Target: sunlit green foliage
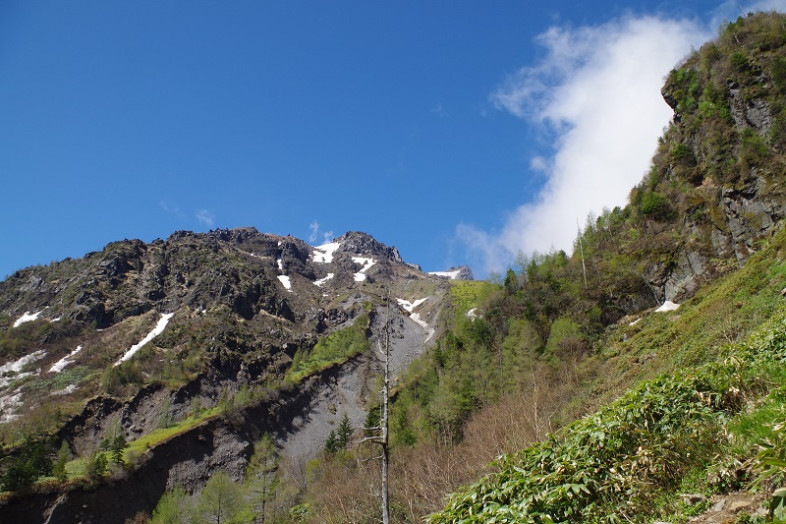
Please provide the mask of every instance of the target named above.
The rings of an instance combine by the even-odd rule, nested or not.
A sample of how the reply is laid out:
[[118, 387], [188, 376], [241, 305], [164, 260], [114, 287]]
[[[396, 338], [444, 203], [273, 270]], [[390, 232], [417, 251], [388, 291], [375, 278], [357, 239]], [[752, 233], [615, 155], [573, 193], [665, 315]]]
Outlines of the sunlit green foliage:
[[356, 318], [351, 326], [334, 332], [322, 339], [309, 351], [298, 350], [295, 355], [291, 366], [287, 374], [287, 379], [295, 384], [307, 376], [333, 365], [343, 362], [352, 357], [367, 351], [370, 346], [367, 337], [367, 332], [370, 320], [368, 315], [364, 314]]
[[741, 410], [747, 400], [761, 395], [786, 378], [786, 323], [782, 322], [769, 333], [739, 348], [723, 363], [715, 363], [642, 383], [597, 413], [571, 424], [558, 434], [519, 453], [503, 457], [498, 462], [499, 471], [453, 497], [445, 510], [430, 517], [429, 522], [526, 522], [541, 523], [564, 522], [622, 522], [652, 511], [658, 491], [676, 487], [690, 469], [709, 467], [729, 441], [720, 438], [725, 434], [729, 419]]

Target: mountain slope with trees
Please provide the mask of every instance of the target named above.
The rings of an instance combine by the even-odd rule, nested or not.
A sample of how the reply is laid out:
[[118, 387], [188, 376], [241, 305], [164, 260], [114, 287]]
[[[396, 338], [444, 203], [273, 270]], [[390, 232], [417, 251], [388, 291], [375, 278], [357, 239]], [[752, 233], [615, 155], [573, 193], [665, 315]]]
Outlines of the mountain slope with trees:
[[[412, 366], [393, 403], [393, 504], [398, 520], [412, 522], [433, 511], [432, 522], [544, 522], [553, 505], [553, 521], [645, 521], [653, 516], [698, 509], [681, 507], [676, 492], [693, 489], [714, 492], [744, 487], [768, 468], [754, 461], [759, 445], [778, 442], [780, 368], [760, 370], [781, 358], [778, 348], [761, 343], [755, 336], [780, 340], [784, 300], [784, 237], [781, 231], [786, 202], [783, 191], [784, 161], [780, 133], [785, 101], [780, 78], [786, 54], [786, 20], [782, 14], [749, 15], [723, 27], [717, 39], [700, 48], [670, 73], [663, 89], [664, 98], [675, 110], [675, 118], [660, 140], [648, 174], [631, 192], [628, 205], [589, 218], [571, 256], [560, 252], [523, 257], [496, 284], [480, 288], [457, 282], [453, 289], [455, 309], [447, 321], [450, 328], [429, 354]], [[308, 492], [314, 522], [373, 522], [376, 499], [366, 469], [333, 463]], [[633, 460], [650, 461], [653, 471], [646, 486], [593, 480], [596, 491], [576, 479], [594, 480], [597, 470], [577, 468], [573, 478], [559, 472], [561, 464], [597, 461], [597, 467], [629, 468]], [[598, 427], [622, 427], [615, 435], [642, 434], [642, 457], [632, 457], [626, 450], [595, 458], [586, 440]], [[680, 406], [685, 419], [671, 412], [666, 434], [683, 442], [661, 440], [647, 415], [641, 429], [618, 420], [657, 406]], [[527, 491], [530, 462], [549, 456], [555, 470], [541, 472], [554, 490]], [[703, 396], [721, 400], [730, 394], [730, 376], [735, 374], [739, 391], [735, 405], [694, 403]], [[339, 477], [359, 479], [329, 500], [319, 495]], [[710, 438], [714, 431], [733, 433], [734, 448]], [[696, 462], [668, 462], [677, 454], [691, 452]], [[712, 366], [747, 355], [736, 367]], [[494, 473], [484, 481], [459, 490], [485, 472]], [[655, 312], [667, 300], [680, 308]], [[628, 489], [631, 498], [605, 493]], [[445, 510], [445, 494], [458, 490]], [[700, 435], [693, 450], [682, 445]], [[721, 473], [707, 467], [720, 460]], [[668, 390], [680, 391], [681, 398], [672, 398]], [[528, 496], [538, 504], [527, 506]]]
[[[81, 259], [21, 270], [0, 284], [0, 392], [3, 494], [0, 516], [26, 521], [113, 520], [261, 519], [267, 522], [377, 522], [381, 520], [378, 450], [363, 440], [379, 420], [380, 363], [378, 347], [390, 325], [394, 375], [390, 421], [390, 515], [399, 522], [571, 522], [684, 522], [707, 507], [710, 495], [757, 488], [768, 505], [760, 515], [739, 515], [739, 523], [783, 519], [785, 477], [783, 383], [786, 374], [786, 231], [781, 227], [786, 208], [784, 148], [786, 133], [786, 15], [758, 13], [733, 22], [668, 74], [662, 95], [675, 112], [643, 181], [631, 190], [628, 204], [589, 218], [571, 255], [561, 252], [521, 256], [498, 282], [452, 281], [425, 274], [367, 235], [352, 232], [323, 247], [245, 229], [197, 234], [180, 232], [157, 242], [122, 241]], [[686, 492], [705, 502], [684, 503]]]

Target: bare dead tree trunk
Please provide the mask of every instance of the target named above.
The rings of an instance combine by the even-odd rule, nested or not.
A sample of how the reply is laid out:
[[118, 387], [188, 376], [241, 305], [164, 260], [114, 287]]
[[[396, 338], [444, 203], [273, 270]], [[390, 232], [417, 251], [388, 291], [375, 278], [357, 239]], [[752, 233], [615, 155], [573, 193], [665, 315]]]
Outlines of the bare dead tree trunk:
[[386, 318], [384, 334], [384, 351], [385, 355], [384, 362], [383, 408], [381, 425], [382, 440], [381, 444], [382, 448], [382, 506], [383, 524], [389, 524], [388, 478], [388, 465], [389, 459], [388, 436], [389, 400], [390, 396], [389, 381], [390, 332], [390, 293], [388, 289], [386, 300]]
[[388, 472], [389, 460], [389, 436], [388, 432], [390, 387], [389, 367], [390, 353], [390, 332], [391, 328], [390, 309], [390, 294], [389, 290], [384, 298], [386, 305], [386, 313], [383, 340], [381, 348], [378, 340], [378, 348], [384, 359], [384, 377], [382, 395], [382, 414], [378, 427], [363, 428], [367, 431], [375, 431], [376, 435], [369, 436], [361, 440], [360, 444], [367, 441], [380, 445], [382, 454], [374, 459], [381, 459], [381, 482], [382, 516], [383, 524], [390, 524], [389, 509]]
[[582, 234], [579, 223], [577, 217], [577, 222], [578, 236], [580, 251], [582, 265], [583, 273], [584, 286], [587, 287], [587, 281], [586, 268], [584, 258], [583, 245]]

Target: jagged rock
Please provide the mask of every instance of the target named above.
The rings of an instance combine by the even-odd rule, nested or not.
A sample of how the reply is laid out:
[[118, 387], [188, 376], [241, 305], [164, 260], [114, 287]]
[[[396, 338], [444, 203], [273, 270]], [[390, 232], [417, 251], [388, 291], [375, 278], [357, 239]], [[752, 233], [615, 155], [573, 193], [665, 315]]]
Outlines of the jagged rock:
[[[322, 336], [353, 324], [362, 314], [369, 317], [368, 335], [375, 341], [386, 327], [379, 310], [384, 290], [413, 302], [429, 292], [429, 307], [422, 307], [419, 324], [397, 308], [393, 309], [391, 344], [396, 348], [391, 367], [393, 378], [426, 348], [449, 283], [439, 282], [403, 261], [399, 252], [364, 233], [350, 232], [336, 239], [337, 248], [331, 260], [315, 256], [316, 249], [293, 237], [264, 234], [251, 227], [200, 233], [181, 231], [148, 244], [134, 239], [110, 243], [100, 253], [19, 271], [0, 284], [0, 318], [13, 334], [13, 321], [25, 315], [34, 323], [28, 333], [46, 332], [21, 352], [42, 351], [36, 365], [47, 379], [53, 363], [70, 354], [78, 344], [84, 347], [66, 366], [84, 370], [76, 377], [87, 377], [67, 398], [83, 405], [81, 411], [61, 424], [56, 437], [84, 457], [95, 450], [112, 420], [117, 420], [130, 441], [158, 429], [165, 408], [169, 420], [184, 420], [195, 410], [217, 407], [220, 398], [227, 398], [244, 388], [269, 388], [268, 384], [281, 385], [269, 398], [189, 429], [168, 442], [156, 444], [141, 457], [139, 469], [117, 483], [126, 484], [128, 493], [143, 488], [145, 496], [121, 505], [108, 521], [96, 495], [87, 498], [72, 492], [55, 505], [58, 494], [41, 495], [43, 502], [0, 509], [5, 515], [25, 515], [19, 521], [35, 521], [42, 508], [51, 508], [52, 522], [121, 522], [141, 509], [150, 511], [164, 489], [178, 483], [197, 491], [219, 467], [239, 479], [261, 431], [273, 433], [280, 448], [302, 462], [321, 450], [330, 422], [324, 402], [337, 405], [337, 416], [349, 412], [353, 425], [360, 428], [378, 391], [373, 388], [381, 365], [374, 351], [317, 373], [289, 391], [283, 379], [297, 354], [311, 352]], [[120, 367], [113, 365], [157, 326], [164, 314], [168, 315], [164, 329]], [[20, 410], [54, 400], [24, 390]], [[112, 497], [116, 485], [97, 488]], [[159, 368], [168, 368], [172, 374], [157, 376]], [[179, 368], [184, 361], [190, 362], [186, 371]], [[317, 286], [329, 273], [335, 276]]]

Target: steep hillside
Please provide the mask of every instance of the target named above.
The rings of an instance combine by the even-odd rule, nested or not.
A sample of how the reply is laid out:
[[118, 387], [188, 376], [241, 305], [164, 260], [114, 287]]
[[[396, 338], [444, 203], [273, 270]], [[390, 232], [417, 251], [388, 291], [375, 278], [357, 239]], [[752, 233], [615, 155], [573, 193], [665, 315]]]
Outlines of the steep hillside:
[[643, 181], [631, 191], [628, 205], [589, 218], [572, 254], [557, 252], [520, 259], [498, 283], [451, 279], [465, 274], [459, 269], [430, 276], [402, 260], [398, 252], [361, 233], [348, 233], [323, 247], [247, 229], [195, 234], [180, 231], [164, 241], [111, 243], [100, 253], [17, 272], [0, 285], [0, 434], [3, 440], [1, 518], [35, 522], [117, 522], [154, 509], [154, 521], [188, 521], [221, 483], [235, 498], [236, 519], [290, 522], [379, 522], [378, 450], [365, 444], [361, 428], [376, 425], [379, 412], [379, 340], [390, 324], [394, 382], [391, 415], [391, 514], [400, 522], [501, 522], [682, 522], [710, 507], [711, 496], [740, 496], [754, 483], [762, 492], [751, 499], [771, 506], [739, 515], [738, 523], [786, 517], [786, 494], [775, 490], [786, 477], [783, 428], [786, 260], [785, 214], [786, 15], [756, 14], [733, 22], [670, 73], [662, 93], [675, 112]]
[[[761, 338], [781, 341], [784, 290], [784, 165], [777, 123], [785, 103], [778, 79], [786, 51], [786, 18], [776, 14], [757, 14], [734, 22], [669, 74], [662, 95], [675, 109], [675, 118], [659, 142], [649, 173], [631, 192], [629, 204], [589, 218], [571, 256], [561, 252], [522, 258], [497, 284], [453, 286], [455, 313], [447, 319], [450, 330], [409, 371], [393, 405], [392, 510], [398, 521], [415, 522], [434, 511], [433, 522], [551, 522], [582, 522], [651, 521], [657, 514], [672, 522], [683, 522], [706, 506], [680, 506], [679, 493], [698, 489], [706, 496], [744, 487], [766, 469], [754, 460], [758, 445], [778, 441], [772, 426], [784, 419], [778, 410], [782, 369], [767, 362], [782, 358], [779, 348], [761, 342]], [[379, 500], [369, 485], [375, 472], [328, 458], [305, 495], [313, 522], [374, 522]], [[662, 416], [654, 411], [677, 406], [661, 436], [653, 425]], [[604, 467], [620, 472], [642, 471], [641, 484], [633, 477], [607, 479]], [[607, 426], [612, 443], [591, 441]], [[740, 357], [739, 370], [713, 365]], [[339, 479], [353, 487], [324, 494]], [[713, 439], [712, 433], [729, 435], [731, 446]], [[737, 462], [742, 463], [736, 481], [728, 476]], [[613, 451], [618, 439], [634, 448]], [[724, 403], [734, 395], [731, 386], [740, 390], [733, 406]], [[466, 488], [459, 488], [493, 472], [491, 476]], [[458, 491], [444, 510], [446, 494]], [[701, 398], [721, 399], [709, 407]], [[638, 470], [648, 460], [652, 471]], [[696, 461], [671, 460], [691, 455]]]
[[[320, 452], [332, 428], [346, 415], [353, 428], [361, 428], [378, 395], [379, 358], [373, 348], [387, 319], [393, 324], [392, 371], [396, 377], [441, 329], [440, 314], [446, 303], [449, 276], [429, 275], [402, 260], [398, 252], [361, 233], [349, 233], [324, 246], [312, 247], [297, 239], [259, 233], [251, 227], [200, 234], [180, 232], [148, 244], [136, 240], [116, 242], [82, 258], [21, 270], [0, 283], [0, 421], [5, 458], [0, 463], [3, 488], [15, 491], [0, 509], [3, 518], [21, 518], [25, 521], [71, 522], [76, 514], [84, 522], [121, 522], [138, 511], [151, 511], [165, 489], [181, 486], [197, 491], [216, 469], [241, 479], [254, 445], [265, 434], [273, 435], [282, 455], [300, 465]], [[57, 480], [51, 477], [57, 449], [63, 447], [67, 458]], [[135, 491], [139, 496], [117, 506], [112, 492]], [[124, 468], [105, 466], [115, 443], [121, 452], [113, 456]], [[89, 494], [74, 490], [84, 484], [97, 491]], [[116, 505], [107, 517], [106, 504]]]
[[[784, 492], [778, 489], [786, 474], [783, 458], [784, 300], [784, 175], [782, 124], [786, 102], [782, 76], [786, 62], [786, 16], [757, 13], [724, 26], [718, 39], [703, 46], [670, 74], [662, 93], [675, 112], [644, 181], [631, 192], [629, 205], [589, 220], [580, 240], [588, 272], [584, 278], [580, 249], [570, 259], [560, 252], [524, 262], [520, 273], [509, 271], [502, 290], [480, 312], [501, 336], [497, 347], [518, 347], [530, 352], [529, 361], [574, 371], [573, 399], [548, 408], [556, 419], [547, 438], [497, 459], [490, 475], [451, 496], [448, 507], [431, 515], [429, 522], [685, 522], [706, 510], [735, 517], [722, 522], [774, 522], [784, 518]], [[726, 493], [754, 488], [762, 492], [733, 511], [722, 511]], [[571, 417], [585, 413], [586, 417], [569, 424]], [[696, 522], [721, 522], [704, 516]]]

